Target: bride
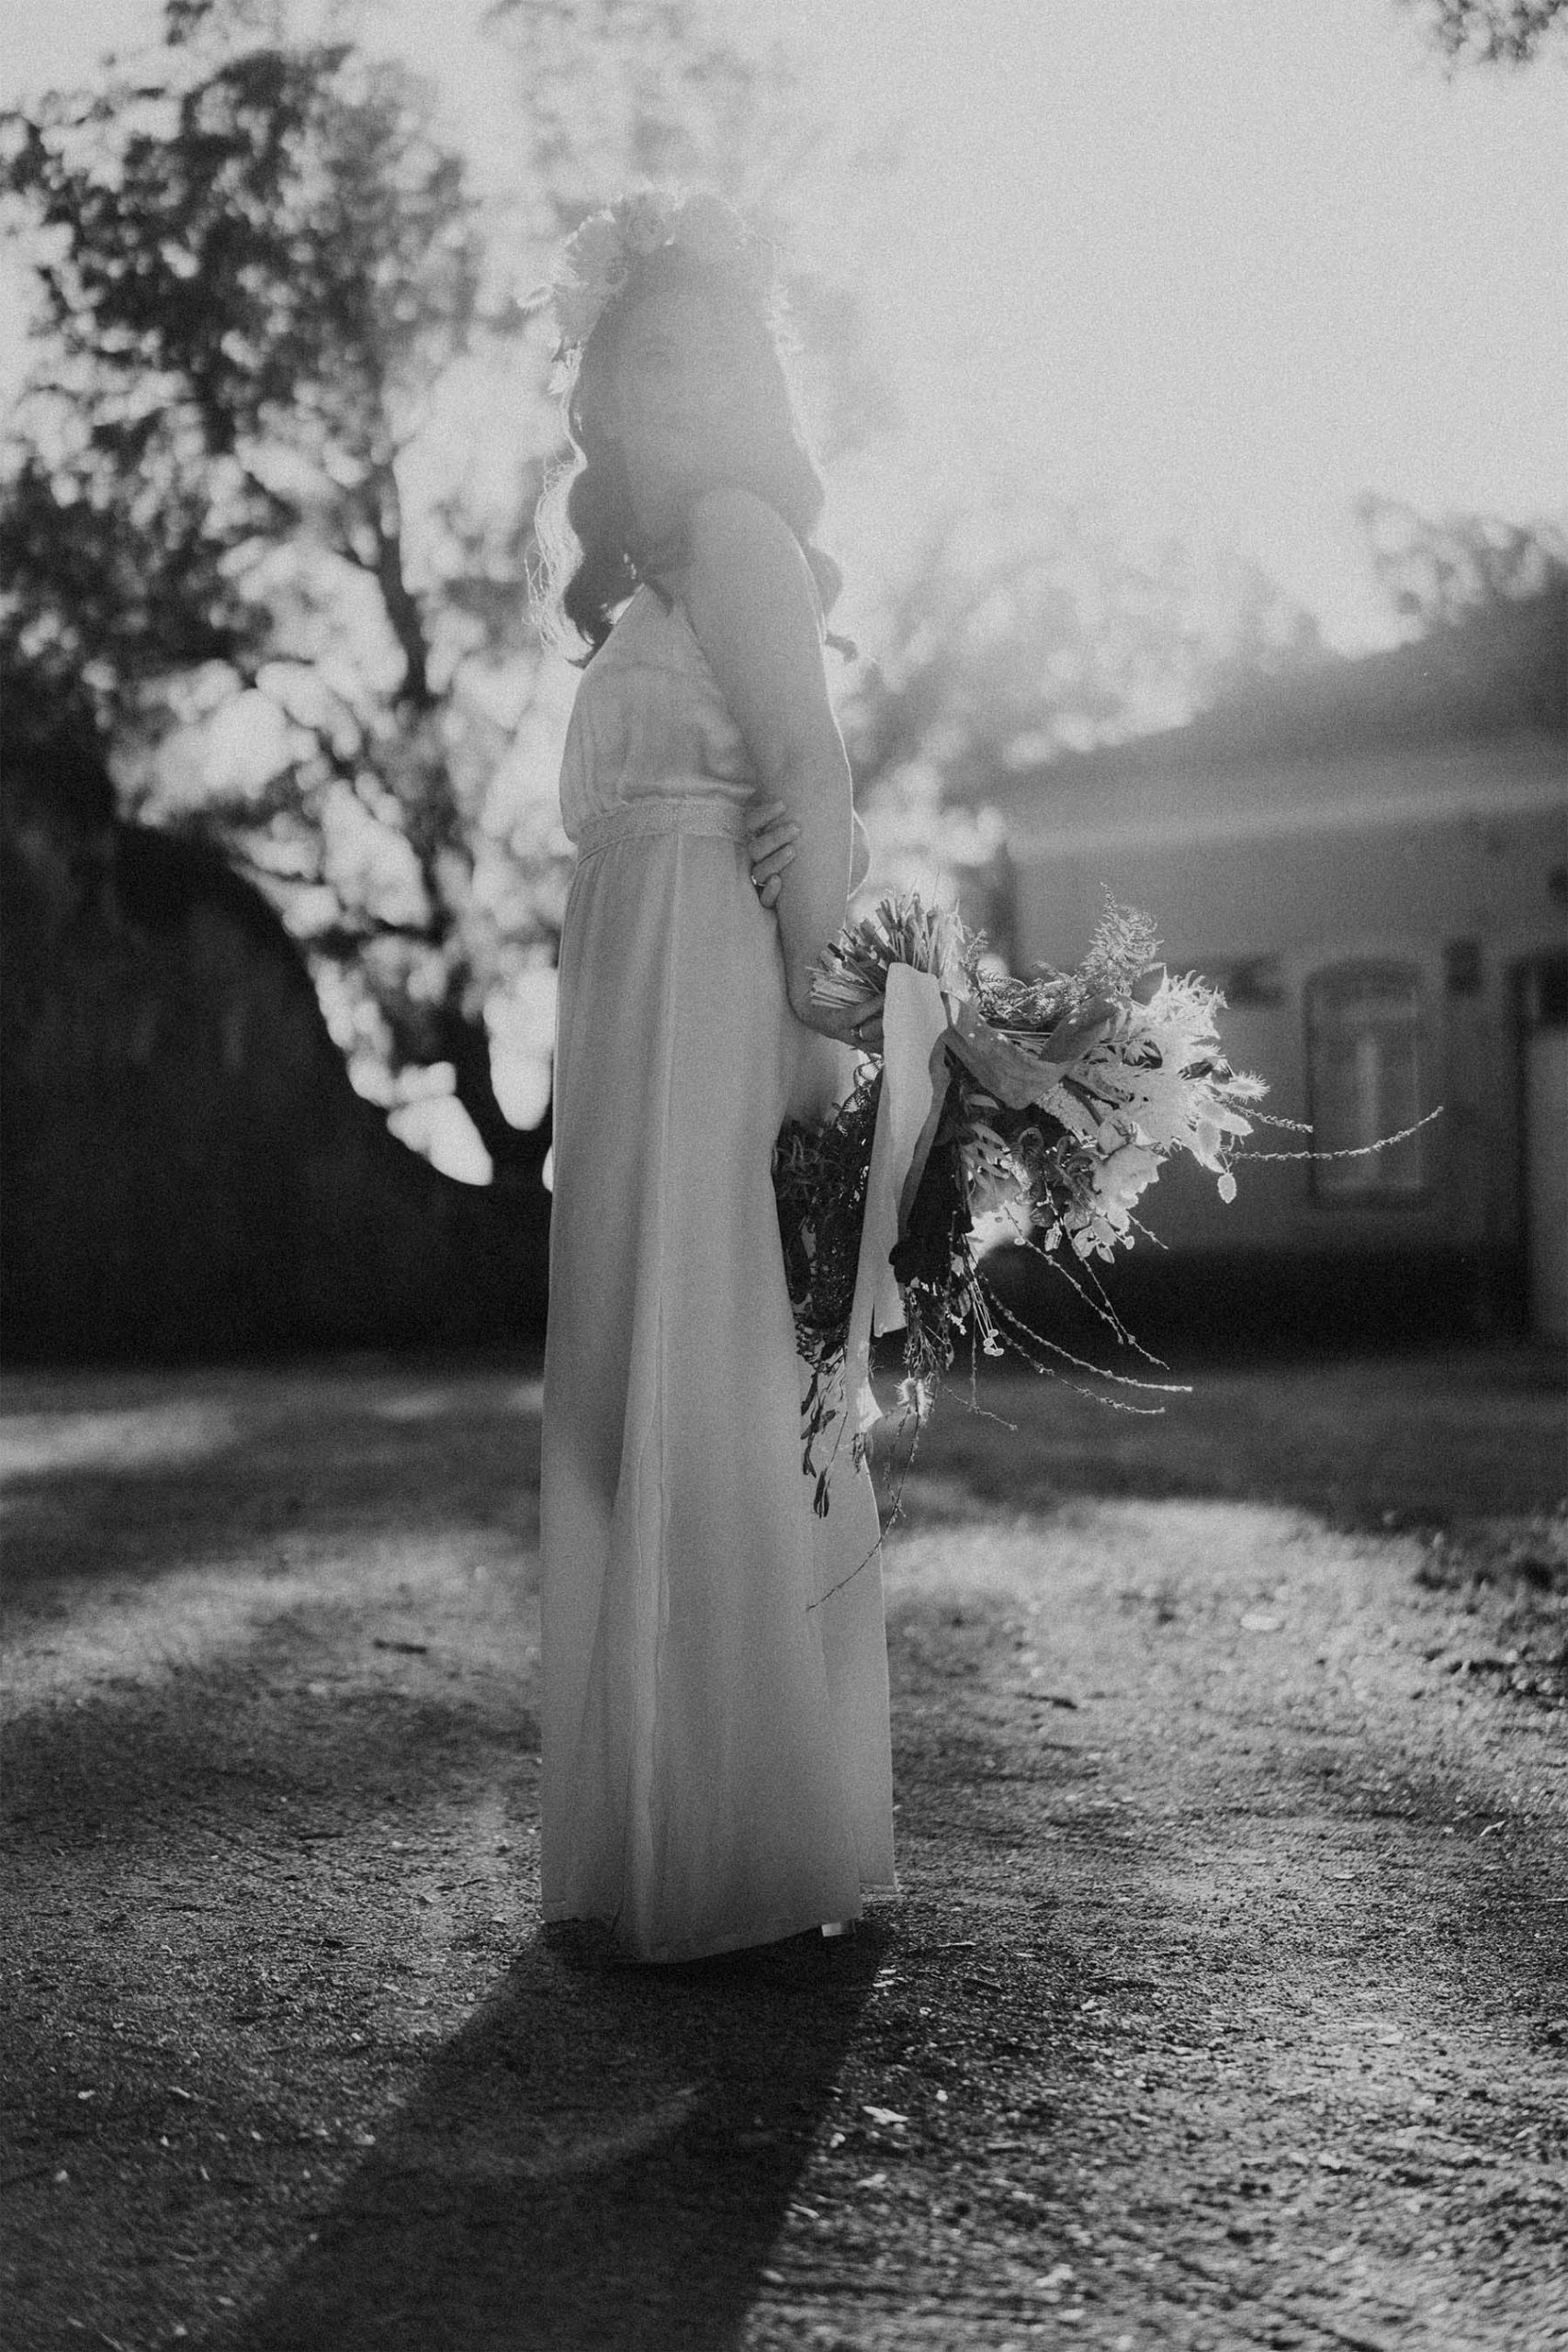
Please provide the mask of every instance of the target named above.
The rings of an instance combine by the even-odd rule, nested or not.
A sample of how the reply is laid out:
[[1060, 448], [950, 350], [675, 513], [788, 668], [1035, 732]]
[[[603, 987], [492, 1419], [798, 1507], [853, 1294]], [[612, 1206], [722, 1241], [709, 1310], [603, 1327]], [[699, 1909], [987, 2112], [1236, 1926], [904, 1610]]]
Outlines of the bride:
[[785, 1114], [820, 1110], [846, 1082], [853, 1033], [810, 1001], [810, 973], [844, 920], [854, 848], [849, 769], [826, 689], [822, 644], [838, 572], [811, 540], [823, 493], [795, 424], [773, 326], [761, 250], [719, 198], [651, 194], [623, 200], [577, 231], [554, 280], [574, 458], [545, 503], [547, 619], [587, 657], [564, 752], [560, 805], [577, 855], [561, 943], [555, 1089], [555, 1192], [544, 1408], [542, 1898], [545, 1918], [604, 1921], [627, 1956], [662, 1962], [720, 1952], [854, 1919], [867, 1893], [894, 1887], [886, 1667], [876, 1510], [868, 1476], [843, 1447], [822, 1517], [800, 1461], [801, 1381], [770, 1177], [773, 1145]]

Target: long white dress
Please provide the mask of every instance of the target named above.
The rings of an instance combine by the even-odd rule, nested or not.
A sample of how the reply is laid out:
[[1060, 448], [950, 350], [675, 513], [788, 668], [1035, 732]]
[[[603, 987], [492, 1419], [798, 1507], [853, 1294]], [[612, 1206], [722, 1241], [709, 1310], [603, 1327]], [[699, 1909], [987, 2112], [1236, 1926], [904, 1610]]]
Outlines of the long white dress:
[[844, 1056], [790, 1015], [777, 923], [751, 888], [743, 823], [753, 781], [743, 741], [682, 611], [641, 589], [582, 676], [569, 733], [561, 783], [563, 821], [578, 850], [561, 945], [555, 1089], [555, 1182], [543, 1442], [542, 1896], [546, 1919], [597, 1918], [632, 1956], [669, 1962], [761, 1943], [861, 1913], [863, 1893], [893, 1888], [887, 1675], [876, 1508], [868, 1476], [840, 1452], [825, 1519], [815, 1516], [801, 1458], [801, 1385], [771, 1180], [772, 1148], [784, 1114], [822, 1102], [843, 1075]]

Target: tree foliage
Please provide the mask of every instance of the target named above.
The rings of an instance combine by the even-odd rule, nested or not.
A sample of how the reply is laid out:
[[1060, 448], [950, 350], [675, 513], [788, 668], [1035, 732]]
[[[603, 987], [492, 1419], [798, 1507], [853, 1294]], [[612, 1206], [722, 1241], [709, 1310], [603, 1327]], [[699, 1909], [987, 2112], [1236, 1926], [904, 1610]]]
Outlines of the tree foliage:
[[[243, 49], [215, 60], [180, 41], [166, 51], [161, 76], [43, 103], [8, 124], [7, 186], [38, 231], [44, 356], [7, 487], [3, 627], [9, 664], [89, 682], [121, 747], [239, 706], [252, 741], [242, 781], [186, 798], [185, 820], [218, 832], [272, 881], [316, 957], [338, 960], [360, 983], [338, 1006], [398, 1062], [447, 1059], [492, 1158], [520, 1150], [490, 1087], [481, 995], [493, 981], [472, 919], [484, 741], [462, 672], [527, 655], [524, 561], [538, 460], [519, 469], [509, 511], [480, 516], [439, 504], [411, 517], [406, 483], [433, 406], [494, 324], [480, 314], [480, 231], [461, 160], [433, 135], [425, 96], [406, 74], [341, 45]], [[379, 840], [379, 854], [333, 855], [351, 809]]]
[[[147, 814], [216, 835], [268, 886], [313, 958], [340, 1043], [389, 1071], [445, 1062], [498, 1171], [535, 1177], [544, 1138], [520, 1136], [496, 1098], [487, 1021], [528, 967], [552, 960], [565, 868], [550, 786], [559, 723], [528, 610], [533, 507], [558, 430], [547, 391], [547, 334], [520, 306], [557, 237], [609, 191], [645, 172], [704, 177], [778, 209], [816, 142], [807, 96], [784, 58], [754, 60], [710, 30], [693, 0], [562, 0], [499, 14], [498, 78], [515, 77], [517, 169], [510, 186], [479, 198], [468, 161], [439, 131], [431, 96], [406, 70], [344, 41], [294, 41], [274, 0], [170, 0], [164, 47], [143, 70], [15, 112], [4, 123], [4, 183], [39, 256], [39, 363], [1, 487], [0, 658], [66, 700], [86, 684], [118, 749], [121, 778]], [[878, 388], [852, 304], [803, 280], [825, 333], [824, 409], [844, 438], [874, 423]]]
[[1459, 514], [1431, 518], [1397, 501], [1369, 494], [1358, 502], [1357, 513], [1378, 583], [1399, 616], [1427, 628], [1462, 621], [1467, 616], [1501, 603], [1533, 596], [1568, 581], [1568, 523], [1549, 519], [1525, 524], [1486, 514]]
[[1010, 490], [988, 511], [948, 512], [933, 523], [877, 615], [878, 662], [867, 669], [845, 712], [857, 777], [867, 786], [914, 764], [935, 768], [967, 800], [982, 797], [988, 782], [1046, 761], [1055, 752], [1174, 722], [1237, 680], [1314, 657], [1320, 650], [1315, 622], [1289, 601], [1257, 566], [1238, 559], [1203, 559], [1175, 539], [1141, 551], [1073, 505], [1044, 503]]
[[845, 735], [882, 881], [925, 888], [933, 876], [956, 892], [965, 919], [1008, 955], [1016, 914], [1004, 826], [989, 801], [1022, 771], [1037, 770], [1044, 796], [1055, 754], [1179, 722], [1221, 692], [1321, 653], [1316, 624], [1247, 560], [1200, 554], [1174, 539], [1140, 549], [1084, 511], [1004, 483], [990, 505], [941, 514], [922, 536], [883, 598], [869, 633], [878, 659], [863, 665], [844, 701]]
[[1401, 0], [1401, 5], [1419, 17], [1427, 39], [1452, 67], [1470, 64], [1519, 66], [1568, 39], [1568, 0]]
[[[782, 41], [743, 43], [712, 0], [494, 0], [492, 24], [528, 99], [523, 122], [526, 183], [535, 205], [523, 204], [517, 223], [523, 239], [551, 237], [604, 201], [604, 191], [640, 181], [712, 185], [731, 198], [789, 254], [797, 241], [789, 232], [831, 220], [850, 185], [889, 167], [897, 147], [892, 132], [868, 143], [849, 131], [797, 51]], [[817, 268], [797, 266], [784, 272], [784, 291], [795, 332], [792, 372], [805, 402], [815, 452], [829, 464], [896, 422], [896, 404], [852, 293]]]

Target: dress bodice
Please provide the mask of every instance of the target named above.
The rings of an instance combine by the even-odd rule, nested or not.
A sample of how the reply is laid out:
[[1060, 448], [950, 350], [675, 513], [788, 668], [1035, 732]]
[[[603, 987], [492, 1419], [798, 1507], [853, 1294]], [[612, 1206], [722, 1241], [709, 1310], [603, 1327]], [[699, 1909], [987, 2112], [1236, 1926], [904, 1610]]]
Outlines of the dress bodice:
[[638, 799], [709, 797], [734, 809], [745, 806], [756, 780], [746, 746], [682, 609], [645, 586], [639, 589], [585, 671], [573, 707], [563, 757], [560, 795], [564, 829], [575, 842], [592, 821]]

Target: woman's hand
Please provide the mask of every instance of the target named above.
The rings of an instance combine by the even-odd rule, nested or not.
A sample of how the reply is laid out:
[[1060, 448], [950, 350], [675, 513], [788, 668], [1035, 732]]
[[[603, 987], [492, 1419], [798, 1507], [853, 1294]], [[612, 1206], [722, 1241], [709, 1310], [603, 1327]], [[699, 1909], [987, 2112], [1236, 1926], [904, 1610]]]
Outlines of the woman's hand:
[[[788, 816], [786, 803], [778, 799], [763, 802], [753, 799], [747, 820], [747, 844], [751, 880], [763, 909], [772, 909], [780, 895], [782, 875], [796, 857], [795, 844], [802, 831], [799, 823]], [[881, 1051], [884, 1023], [880, 1012], [854, 1016], [848, 1008], [827, 1008], [810, 1004], [803, 1017], [805, 1025], [856, 1050]], [[855, 821], [857, 848], [865, 839], [858, 817]]]
[[810, 999], [803, 1008], [796, 1007], [796, 1018], [813, 1031], [859, 1051], [880, 1053], [883, 1049], [884, 1027], [882, 1010], [858, 1013], [846, 1007], [824, 1006]]
[[763, 909], [772, 909], [779, 899], [782, 875], [797, 855], [794, 844], [800, 835], [800, 825], [788, 816], [785, 802], [777, 799], [765, 802], [753, 801], [747, 820], [747, 842], [751, 880]]

